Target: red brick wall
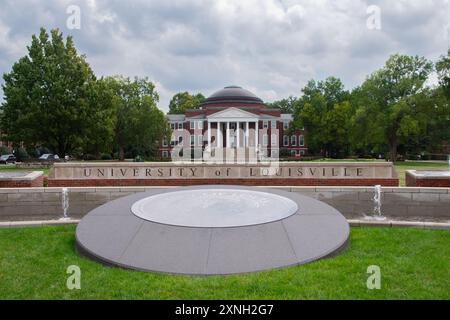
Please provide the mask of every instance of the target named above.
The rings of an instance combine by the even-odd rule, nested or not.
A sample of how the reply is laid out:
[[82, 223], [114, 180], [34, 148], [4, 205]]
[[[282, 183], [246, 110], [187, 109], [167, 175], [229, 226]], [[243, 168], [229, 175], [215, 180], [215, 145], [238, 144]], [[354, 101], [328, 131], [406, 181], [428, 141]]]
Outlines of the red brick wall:
[[103, 186], [180, 186], [203, 185], [235, 185], [258, 186], [370, 186], [379, 185], [389, 187], [398, 187], [399, 183], [399, 179], [169, 179], [161, 180], [139, 179], [103, 179], [81, 180], [54, 180], [48, 179], [48, 187], [80, 187]]
[[44, 178], [45, 177], [41, 176], [37, 178], [32, 180], [10, 180], [0, 181], [0, 188], [24, 188], [39, 187], [43, 187], [44, 185]]
[[450, 186], [450, 179], [446, 180], [447, 179], [432, 179], [426, 178], [428, 179], [422, 179], [418, 178], [414, 179], [413, 177], [406, 176], [406, 183], [407, 187], [428, 187], [445, 188], [449, 188]]

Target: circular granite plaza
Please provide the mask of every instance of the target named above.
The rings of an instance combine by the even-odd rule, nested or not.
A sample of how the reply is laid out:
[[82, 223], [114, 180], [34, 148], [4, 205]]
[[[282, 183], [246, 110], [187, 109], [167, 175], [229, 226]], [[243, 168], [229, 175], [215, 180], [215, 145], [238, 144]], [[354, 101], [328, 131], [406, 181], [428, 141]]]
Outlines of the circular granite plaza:
[[124, 197], [105, 204], [93, 210], [81, 220], [76, 231], [76, 246], [79, 253], [104, 264], [143, 271], [193, 275], [219, 275], [254, 272], [297, 265], [336, 255], [346, 246], [349, 235], [349, 226], [345, 218], [335, 209], [324, 203], [299, 194], [280, 190], [231, 186], [198, 186], [172, 189], [157, 189]]

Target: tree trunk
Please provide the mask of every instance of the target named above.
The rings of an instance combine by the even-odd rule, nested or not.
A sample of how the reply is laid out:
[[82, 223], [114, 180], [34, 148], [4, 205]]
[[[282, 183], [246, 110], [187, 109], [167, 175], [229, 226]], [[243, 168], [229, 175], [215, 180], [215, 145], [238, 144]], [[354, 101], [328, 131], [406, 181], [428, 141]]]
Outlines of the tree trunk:
[[124, 147], [123, 145], [119, 145], [119, 161], [123, 161], [125, 160], [125, 156]]
[[394, 136], [389, 139], [390, 160], [390, 161], [394, 163], [397, 161], [397, 147], [398, 145], [397, 141], [397, 137]]

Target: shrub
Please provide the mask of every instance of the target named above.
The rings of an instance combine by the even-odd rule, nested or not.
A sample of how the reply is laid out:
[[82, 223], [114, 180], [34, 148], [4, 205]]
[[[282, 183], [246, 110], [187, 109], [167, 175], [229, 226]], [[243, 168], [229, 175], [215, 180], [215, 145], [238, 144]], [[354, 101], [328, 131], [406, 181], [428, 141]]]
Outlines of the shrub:
[[19, 148], [15, 150], [14, 154], [17, 160], [17, 161], [22, 162], [28, 160], [30, 157], [26, 150], [23, 148]]
[[101, 155], [101, 160], [112, 160], [112, 156], [109, 154], [105, 153]]
[[90, 154], [87, 154], [83, 155], [83, 160], [88, 161], [97, 160], [95, 156], [95, 155]]
[[1, 146], [0, 149], [0, 155], [10, 154], [11, 152], [11, 151], [8, 147], [4, 146]]

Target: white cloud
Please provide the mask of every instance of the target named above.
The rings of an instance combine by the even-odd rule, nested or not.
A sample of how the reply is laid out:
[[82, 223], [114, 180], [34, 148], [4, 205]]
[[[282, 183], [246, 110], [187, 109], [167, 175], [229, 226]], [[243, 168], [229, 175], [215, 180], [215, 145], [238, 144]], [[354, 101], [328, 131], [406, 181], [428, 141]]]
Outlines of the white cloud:
[[[449, 42], [450, 5], [448, 0], [298, 0], [206, 0], [144, 1], [70, 0], [25, 1], [4, 0], [0, 14], [0, 73], [8, 72], [13, 62], [23, 55], [33, 33], [37, 33], [41, 25], [47, 28], [59, 27], [64, 33], [72, 33], [79, 51], [86, 54], [93, 69], [99, 75], [147, 76], [156, 83], [161, 97], [160, 107], [165, 111], [172, 95], [179, 91], [201, 92], [207, 95], [229, 84], [242, 85], [269, 101], [300, 94], [300, 90], [310, 78], [321, 79], [329, 75], [339, 76], [349, 88], [357, 85], [367, 75], [381, 66], [391, 53], [420, 54], [433, 59], [446, 52]], [[70, 4], [80, 5], [82, 12], [82, 30], [69, 30], [65, 29], [66, 7]], [[366, 29], [367, 7], [374, 4], [381, 8], [382, 29], [378, 31]]]

